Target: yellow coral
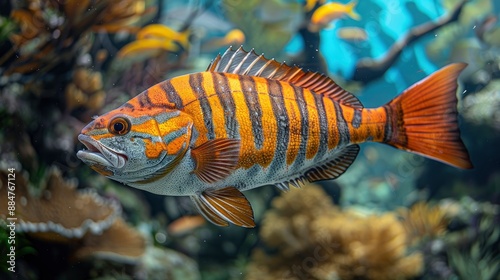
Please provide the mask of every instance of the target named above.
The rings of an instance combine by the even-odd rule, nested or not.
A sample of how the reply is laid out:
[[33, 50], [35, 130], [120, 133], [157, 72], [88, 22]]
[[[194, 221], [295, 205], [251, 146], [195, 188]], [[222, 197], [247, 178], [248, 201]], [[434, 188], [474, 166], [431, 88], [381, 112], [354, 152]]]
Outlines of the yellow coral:
[[308, 241], [310, 233], [310, 224], [313, 220], [324, 212], [335, 212], [335, 207], [332, 203], [330, 197], [326, 195], [319, 187], [313, 186], [307, 186], [307, 191], [303, 191], [298, 189], [294, 189], [272, 202], [273, 210], [268, 212], [264, 218], [264, 226], [261, 231], [262, 238], [271, 246], [279, 248], [285, 255], [292, 255], [310, 245]]
[[102, 74], [99, 72], [92, 71], [84, 68], [77, 68], [73, 75], [73, 82], [67, 85], [65, 90], [66, 108], [70, 111], [75, 108], [82, 106], [92, 110], [99, 110], [104, 104], [106, 94], [103, 89]]
[[425, 238], [435, 238], [445, 233], [448, 222], [445, 212], [438, 206], [431, 207], [426, 202], [418, 202], [409, 209], [401, 209], [398, 211], [401, 218], [402, 225], [404, 226], [409, 244], [413, 244]]
[[408, 254], [406, 243], [406, 231], [393, 212], [378, 216], [373, 215], [365, 217], [347, 211], [343, 212], [333, 205], [330, 199], [319, 186], [309, 185], [302, 190], [293, 190], [273, 200], [273, 208], [265, 215], [261, 232], [261, 236], [265, 244], [271, 248], [273, 253], [267, 253], [261, 249], [255, 250], [252, 255], [252, 261], [248, 268], [247, 279], [277, 279], [281, 278], [292, 279], [408, 279], [419, 275], [423, 268], [422, 254], [418, 253]]

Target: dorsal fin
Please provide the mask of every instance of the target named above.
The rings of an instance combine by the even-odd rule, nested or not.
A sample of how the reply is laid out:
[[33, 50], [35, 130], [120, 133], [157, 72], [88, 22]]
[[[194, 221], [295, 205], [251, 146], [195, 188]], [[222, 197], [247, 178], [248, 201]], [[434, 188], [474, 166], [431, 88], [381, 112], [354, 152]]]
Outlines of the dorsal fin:
[[253, 49], [248, 53], [241, 47], [234, 51], [230, 46], [222, 56], [218, 55], [211, 63], [208, 67], [206, 71], [215, 72], [221, 72], [261, 77], [288, 82], [296, 86], [306, 88], [311, 90], [318, 94], [322, 95], [342, 104], [357, 108], [363, 108], [361, 102], [352, 94], [343, 89], [330, 78], [322, 74], [306, 71], [296, 66], [291, 67], [283, 63], [279, 63], [273, 59], [269, 60], [265, 58], [263, 54], [257, 55]]

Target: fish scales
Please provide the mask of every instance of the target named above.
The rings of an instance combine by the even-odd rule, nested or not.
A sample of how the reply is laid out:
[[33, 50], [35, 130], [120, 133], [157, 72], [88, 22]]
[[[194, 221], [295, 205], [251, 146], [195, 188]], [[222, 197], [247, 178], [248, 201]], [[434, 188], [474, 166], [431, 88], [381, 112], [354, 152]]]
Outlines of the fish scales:
[[447, 66], [414, 85], [388, 103], [377, 108], [364, 108], [355, 96], [344, 90], [328, 77], [275, 62], [241, 48], [237, 50], [230, 49], [222, 56], [218, 56], [209, 66], [207, 71], [175, 77], [153, 86], [116, 109], [96, 118], [84, 128], [78, 138], [87, 147], [76, 155], [96, 171], [109, 178], [156, 194], [190, 196], [195, 206], [206, 219], [219, 226], [226, 226], [230, 223], [245, 227], [255, 227], [252, 208], [242, 191], [273, 184], [281, 190], [288, 190], [289, 186], [300, 186], [301, 182], [334, 179], [342, 175], [353, 162], [359, 151], [359, 143], [370, 141], [384, 143], [400, 149], [420, 154], [460, 168], [472, 168], [467, 151], [460, 138], [457, 119], [456, 78], [465, 65], [458, 63]]
[[[176, 108], [193, 116], [194, 126], [200, 133], [195, 142], [195, 146], [215, 138], [239, 138], [242, 142], [242, 148], [239, 155], [240, 161], [238, 167], [247, 169], [257, 164], [265, 168], [273, 165], [271, 172], [291, 166], [297, 166], [296, 171], [303, 167], [306, 160], [313, 164], [323, 160], [327, 151], [343, 148], [349, 144], [361, 142], [368, 137], [378, 139], [376, 131], [383, 134], [385, 123], [384, 118], [371, 125], [359, 125], [356, 129], [352, 124], [354, 111], [350, 108], [318, 95], [314, 91], [294, 86], [289, 83], [264, 78], [224, 73], [203, 72], [175, 78], [168, 81], [168, 85], [158, 84], [156, 89], [147, 91], [136, 97], [140, 100], [146, 99], [141, 95], [148, 95], [150, 100], [159, 100], [163, 97], [167, 98], [169, 103], [175, 104]], [[327, 143], [329, 138], [333, 140], [338, 139], [327, 148], [320, 149], [321, 143]], [[286, 162], [278, 162], [282, 159], [275, 155], [286, 153]], [[188, 80], [190, 89], [186, 90], [185, 80]], [[171, 93], [166, 93], [164, 89], [169, 89]], [[324, 110], [325, 103], [330, 105]], [[183, 100], [180, 105], [176, 100]], [[365, 119], [370, 115], [365, 112]], [[351, 142], [351, 138], [358, 140]]]

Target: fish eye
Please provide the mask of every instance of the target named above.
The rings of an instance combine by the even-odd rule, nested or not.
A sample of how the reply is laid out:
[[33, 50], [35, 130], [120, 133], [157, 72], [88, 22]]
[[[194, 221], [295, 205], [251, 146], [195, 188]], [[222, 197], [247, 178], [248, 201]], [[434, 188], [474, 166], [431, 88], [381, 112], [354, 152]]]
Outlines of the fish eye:
[[108, 127], [108, 131], [113, 134], [116, 135], [124, 135], [128, 133], [130, 131], [131, 125], [129, 120], [123, 117], [115, 117], [115, 118], [111, 120]]

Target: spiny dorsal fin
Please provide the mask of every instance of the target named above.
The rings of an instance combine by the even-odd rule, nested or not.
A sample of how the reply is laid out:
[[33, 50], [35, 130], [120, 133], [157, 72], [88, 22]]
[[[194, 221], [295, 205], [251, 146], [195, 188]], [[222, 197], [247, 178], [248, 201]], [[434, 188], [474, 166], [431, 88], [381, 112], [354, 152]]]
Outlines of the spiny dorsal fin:
[[238, 226], [250, 228], [255, 227], [252, 207], [244, 195], [239, 190], [234, 187], [225, 187], [225, 188], [214, 190], [206, 190], [196, 196], [191, 196], [192, 199], [200, 213], [211, 222], [220, 226], [227, 226], [229, 222]]
[[318, 94], [322, 95], [342, 104], [357, 108], [364, 108], [359, 100], [352, 94], [344, 90], [331, 79], [324, 75], [303, 70], [296, 66], [291, 67], [283, 63], [279, 63], [273, 59], [269, 60], [262, 55], [257, 55], [253, 49], [248, 53], [241, 47], [234, 51], [230, 46], [222, 56], [218, 55], [207, 68], [207, 71], [214, 72], [221, 72], [261, 77], [288, 82], [296, 86], [306, 88], [311, 90]]
[[329, 161], [321, 165], [312, 168], [305, 172], [304, 176], [310, 183], [315, 181], [333, 179], [337, 178], [344, 173], [347, 169], [354, 161], [359, 151], [359, 145], [355, 144], [347, 147], [340, 151], [336, 157]]

